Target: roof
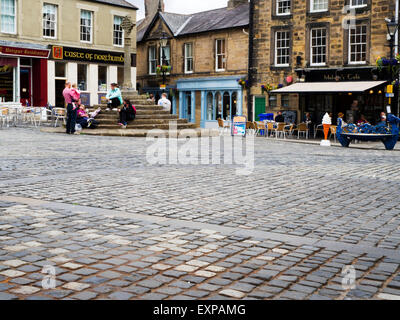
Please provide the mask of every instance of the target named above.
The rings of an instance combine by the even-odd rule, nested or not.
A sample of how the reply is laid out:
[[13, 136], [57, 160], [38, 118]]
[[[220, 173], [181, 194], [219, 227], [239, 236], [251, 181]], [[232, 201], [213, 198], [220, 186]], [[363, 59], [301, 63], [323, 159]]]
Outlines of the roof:
[[4, 46], [20, 48], [27, 49], [47, 50], [49, 49], [48, 46], [39, 44], [31, 43], [20, 42], [5, 40], [1, 40], [0, 38], [0, 46]]
[[224, 8], [205, 11], [187, 15], [181, 14], [162, 12], [157, 13], [153, 20], [144, 19], [138, 22], [137, 42], [142, 41], [146, 33], [154, 24], [157, 18], [161, 17], [175, 37], [180, 36], [199, 33], [226, 29], [240, 27], [245, 27], [249, 25], [249, 4], [245, 3], [234, 8]]
[[138, 8], [136, 6], [125, 0], [85, 0], [88, 1], [102, 3], [115, 6], [122, 7], [130, 9], [138, 10]]
[[341, 93], [339, 92], [345, 93], [352, 92], [356, 93], [359, 92], [361, 93], [386, 83], [386, 81], [343, 81], [341, 82], [312, 82], [296, 83], [283, 88], [271, 91], [271, 93], [277, 94], [286, 93]]

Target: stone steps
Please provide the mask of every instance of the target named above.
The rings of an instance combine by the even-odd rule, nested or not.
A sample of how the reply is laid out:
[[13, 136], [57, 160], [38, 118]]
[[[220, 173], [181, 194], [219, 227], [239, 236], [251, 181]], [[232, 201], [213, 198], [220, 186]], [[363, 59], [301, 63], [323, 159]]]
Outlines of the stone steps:
[[[170, 121], [174, 120], [175, 121], [179, 124], [184, 124], [189, 122], [185, 119], [138, 119], [136, 118], [132, 124], [145, 125], [168, 125]], [[106, 124], [114, 125], [118, 123], [118, 118], [110, 118], [102, 119], [96, 118], [96, 120], [100, 122], [101, 125]]]
[[[157, 129], [166, 130], [170, 129], [169, 124], [135, 124], [135, 120], [134, 122], [128, 124], [127, 128], [129, 129], [142, 130], [146, 130]], [[103, 124], [101, 122], [97, 129], [121, 129], [121, 127], [117, 124]], [[195, 129], [197, 125], [190, 123], [180, 123], [182, 124], [177, 124], [177, 128], [178, 130], [187, 129]]]

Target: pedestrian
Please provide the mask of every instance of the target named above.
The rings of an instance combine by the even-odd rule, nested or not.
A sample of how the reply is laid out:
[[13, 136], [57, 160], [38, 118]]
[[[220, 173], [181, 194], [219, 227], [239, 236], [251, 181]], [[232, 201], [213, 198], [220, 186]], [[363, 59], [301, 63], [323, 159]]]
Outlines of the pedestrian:
[[167, 98], [167, 94], [166, 93], [162, 93], [162, 97], [158, 102], [158, 106], [162, 106], [164, 111], [166, 111], [170, 112], [171, 108], [171, 101]]
[[123, 127], [124, 128], [126, 128], [128, 121], [132, 121], [135, 119], [136, 115], [136, 110], [135, 106], [131, 104], [130, 100], [126, 99], [125, 98], [123, 102], [123, 106], [119, 111], [120, 121], [119, 125]]
[[70, 81], [65, 83], [65, 88], [63, 91], [63, 96], [65, 100], [65, 103], [67, 107], [67, 114], [66, 129], [66, 133], [69, 134], [75, 134], [75, 129], [77, 114], [77, 108], [73, 106], [74, 100], [71, 89], [71, 85]]
[[72, 84], [71, 93], [72, 96], [74, 101], [73, 100], [73, 104], [72, 102], [74, 108], [79, 108], [80, 102], [79, 104], [81, 94], [77, 87], [77, 84]]
[[284, 123], [285, 121], [281, 111], [279, 111], [277, 116], [275, 118], [275, 122], [278, 123]]
[[108, 101], [107, 108], [106, 110], [109, 111], [117, 108], [123, 104], [123, 102], [121, 92], [119, 88], [118, 89], [118, 84], [114, 83], [112, 83], [111, 86], [111, 91], [110, 89], [106, 96], [106, 97]]

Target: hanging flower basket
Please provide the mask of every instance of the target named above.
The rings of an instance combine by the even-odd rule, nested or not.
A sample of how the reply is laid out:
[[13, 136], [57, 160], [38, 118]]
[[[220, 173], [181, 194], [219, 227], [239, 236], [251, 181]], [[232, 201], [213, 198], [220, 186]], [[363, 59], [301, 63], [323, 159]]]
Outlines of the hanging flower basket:
[[249, 81], [245, 78], [240, 78], [242, 79], [238, 79], [237, 81], [240, 86], [244, 89], [248, 88], [249, 86]]
[[267, 85], [261, 85], [261, 89], [263, 94], [268, 93], [276, 88], [270, 84], [265, 84]]
[[[388, 74], [392, 73], [392, 77], [397, 80], [400, 71], [400, 54], [395, 57], [397, 58], [389, 59], [379, 56], [376, 60], [376, 65], [379, 71], [379, 72]], [[396, 80], [394, 80], [393, 84], [396, 85]]]
[[172, 69], [171, 66], [167, 65], [159, 65], [156, 67], [156, 71], [158, 75], [162, 74], [163, 73], [169, 73], [171, 70]]

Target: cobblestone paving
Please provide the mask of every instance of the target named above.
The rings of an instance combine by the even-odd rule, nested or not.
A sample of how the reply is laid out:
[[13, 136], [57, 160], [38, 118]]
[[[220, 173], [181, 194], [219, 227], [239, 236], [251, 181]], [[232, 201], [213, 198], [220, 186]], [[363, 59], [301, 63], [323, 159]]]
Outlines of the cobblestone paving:
[[[399, 197], [400, 171], [396, 168], [400, 155], [399, 151], [368, 150], [332, 148], [323, 150], [319, 146], [284, 143], [257, 138], [255, 144], [255, 172], [248, 176], [236, 176], [234, 165], [186, 166], [148, 166], [145, 158], [147, 142], [143, 139], [53, 135], [30, 129], [0, 130], [0, 299], [372, 299], [400, 299], [400, 236]], [[57, 289], [42, 289], [42, 268], [47, 265], [56, 266]], [[355, 289], [344, 290], [342, 268], [349, 265], [355, 266], [357, 278]]]

